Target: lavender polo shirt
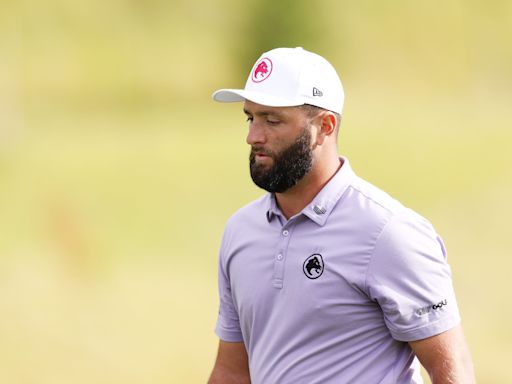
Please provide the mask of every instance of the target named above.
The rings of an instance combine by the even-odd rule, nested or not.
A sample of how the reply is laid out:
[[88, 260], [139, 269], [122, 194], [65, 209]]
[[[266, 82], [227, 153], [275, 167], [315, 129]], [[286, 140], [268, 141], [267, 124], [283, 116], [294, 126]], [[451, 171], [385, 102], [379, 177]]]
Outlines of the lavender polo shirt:
[[244, 343], [248, 353], [252, 384], [405, 383], [420, 383], [419, 364], [407, 342], [433, 336], [456, 326], [460, 320], [443, 242], [428, 221], [382, 191], [355, 175], [347, 159], [343, 158], [343, 166], [307, 207], [287, 221], [278, 208], [273, 195], [268, 194], [236, 212], [227, 223], [219, 256], [220, 307], [216, 331], [221, 340]]

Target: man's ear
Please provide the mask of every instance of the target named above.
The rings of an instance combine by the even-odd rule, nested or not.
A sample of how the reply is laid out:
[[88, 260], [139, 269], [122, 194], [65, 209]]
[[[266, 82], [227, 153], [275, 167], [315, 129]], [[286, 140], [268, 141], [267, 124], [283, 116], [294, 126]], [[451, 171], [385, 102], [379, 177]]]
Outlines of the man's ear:
[[324, 111], [317, 117], [320, 119], [319, 124], [319, 129], [317, 135], [317, 144], [322, 145], [327, 137], [335, 135], [335, 133], [337, 122], [336, 117], [333, 112], [328, 111]]

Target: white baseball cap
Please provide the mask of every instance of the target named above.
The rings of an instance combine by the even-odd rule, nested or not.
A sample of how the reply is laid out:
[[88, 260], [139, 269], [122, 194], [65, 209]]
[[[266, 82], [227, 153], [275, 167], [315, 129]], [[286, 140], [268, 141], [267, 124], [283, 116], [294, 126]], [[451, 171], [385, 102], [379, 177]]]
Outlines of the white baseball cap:
[[298, 47], [296, 48], [277, 48], [263, 53], [253, 66], [248, 78], [244, 89], [221, 89], [214, 92], [212, 96], [215, 101], [222, 102], [237, 102], [247, 100], [263, 105], [276, 107], [293, 106], [309, 104], [342, 114], [344, 99], [344, 93], [342, 84], [333, 66], [325, 59], [319, 55]]

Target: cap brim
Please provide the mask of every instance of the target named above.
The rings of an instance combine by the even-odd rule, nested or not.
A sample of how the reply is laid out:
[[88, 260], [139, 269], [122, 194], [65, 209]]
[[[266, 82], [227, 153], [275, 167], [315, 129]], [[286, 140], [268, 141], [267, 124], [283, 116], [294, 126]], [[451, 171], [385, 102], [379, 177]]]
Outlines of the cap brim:
[[305, 103], [302, 101], [285, 99], [258, 92], [254, 92], [241, 89], [221, 89], [215, 92], [214, 92], [212, 96], [215, 101], [220, 102], [238, 102], [248, 100], [261, 105], [276, 107], [297, 106]]

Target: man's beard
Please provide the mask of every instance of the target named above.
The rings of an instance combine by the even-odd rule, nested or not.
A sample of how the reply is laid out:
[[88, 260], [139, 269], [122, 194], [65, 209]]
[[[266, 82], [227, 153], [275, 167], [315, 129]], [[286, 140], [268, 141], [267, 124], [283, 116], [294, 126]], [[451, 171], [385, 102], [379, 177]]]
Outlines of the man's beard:
[[[278, 153], [264, 150], [261, 147], [253, 146], [250, 155], [250, 171], [253, 182], [259, 187], [269, 192], [276, 193], [281, 193], [286, 191], [295, 185], [311, 170], [313, 159], [311, 144], [311, 135], [308, 129], [304, 128], [300, 135], [293, 144]], [[273, 164], [270, 168], [266, 168], [264, 165], [256, 163], [255, 158], [255, 152], [264, 154], [272, 158]]]

